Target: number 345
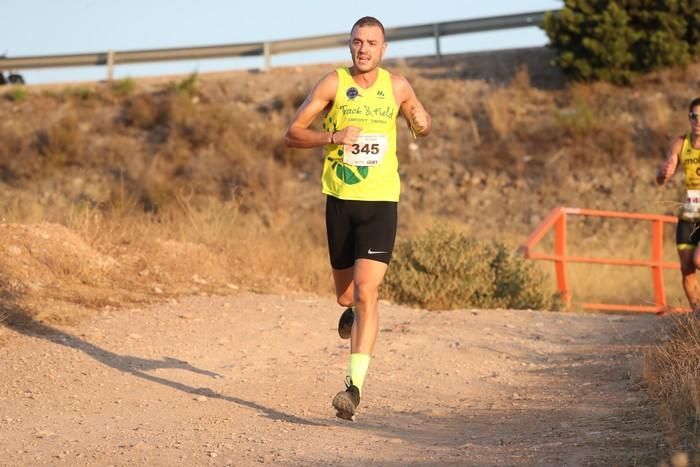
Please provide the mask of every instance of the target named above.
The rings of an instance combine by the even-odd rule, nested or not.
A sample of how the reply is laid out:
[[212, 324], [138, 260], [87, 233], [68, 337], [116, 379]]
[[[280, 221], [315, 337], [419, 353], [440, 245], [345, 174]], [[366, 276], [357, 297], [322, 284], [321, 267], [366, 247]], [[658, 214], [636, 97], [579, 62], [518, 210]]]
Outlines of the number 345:
[[378, 154], [380, 150], [380, 145], [375, 143], [376, 144], [367, 144], [361, 145], [356, 143], [352, 145], [352, 149], [351, 153], [354, 154], [364, 153], [365, 154]]

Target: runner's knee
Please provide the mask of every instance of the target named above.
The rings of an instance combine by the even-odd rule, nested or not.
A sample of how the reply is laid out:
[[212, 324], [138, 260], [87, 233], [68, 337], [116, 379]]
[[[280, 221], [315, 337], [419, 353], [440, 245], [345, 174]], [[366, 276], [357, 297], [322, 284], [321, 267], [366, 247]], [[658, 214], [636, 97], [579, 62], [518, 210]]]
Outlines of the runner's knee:
[[349, 307], [353, 305], [353, 298], [352, 296], [347, 294], [348, 293], [343, 293], [337, 297], [337, 303], [342, 306], [345, 307]]
[[378, 295], [378, 288], [369, 284], [355, 283], [355, 303], [373, 303], [377, 301]]

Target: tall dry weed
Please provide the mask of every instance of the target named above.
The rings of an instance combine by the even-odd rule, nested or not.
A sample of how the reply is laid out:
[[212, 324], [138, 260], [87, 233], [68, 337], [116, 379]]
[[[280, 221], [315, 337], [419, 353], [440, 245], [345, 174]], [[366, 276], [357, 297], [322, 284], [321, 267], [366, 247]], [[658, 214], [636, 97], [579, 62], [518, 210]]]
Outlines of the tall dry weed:
[[141, 93], [133, 96], [126, 100], [124, 105], [123, 116], [124, 122], [128, 125], [134, 126], [143, 130], [149, 130], [160, 124], [164, 124], [166, 120], [163, 106], [158, 98], [150, 94], [145, 94]]
[[[176, 203], [171, 203], [157, 213], [144, 213], [135, 202], [131, 204], [132, 209], [113, 209], [109, 211], [98, 211], [92, 208], [76, 209], [67, 221], [68, 225], [97, 249], [105, 252], [128, 251], [128, 258], [141, 258], [132, 265], [139, 271], [148, 270], [161, 272], [159, 277], [167, 276], [180, 282], [195, 276], [198, 288], [203, 280], [213, 287], [243, 283], [262, 291], [300, 290], [330, 293], [330, 269], [327, 263], [324, 229], [320, 212], [308, 218], [297, 217], [293, 223], [270, 228], [258, 215], [241, 213], [239, 201], [233, 200], [221, 202], [209, 197], [197, 198], [190, 195], [178, 194]], [[167, 291], [167, 287], [158, 282], [158, 288]]]
[[0, 180], [7, 181], [22, 179], [28, 177], [33, 177], [39, 169], [36, 159], [32, 160], [22, 156], [26, 153], [28, 144], [26, 134], [26, 130], [23, 126], [13, 122], [12, 124], [6, 124], [0, 125], [0, 140], [3, 142], [0, 145]]
[[485, 99], [484, 104], [489, 120], [491, 126], [499, 138], [506, 138], [512, 131], [512, 130], [522, 116], [522, 109], [513, 98], [514, 93], [510, 89], [504, 88], [493, 90]]
[[39, 153], [45, 158], [46, 164], [49, 168], [54, 168], [78, 162], [80, 159], [82, 147], [82, 141], [77, 118], [72, 114], [63, 118], [45, 130], [41, 131], [37, 134], [37, 148]]
[[646, 353], [644, 361], [644, 380], [648, 387], [650, 395], [658, 405], [662, 421], [666, 424], [667, 438], [674, 449], [689, 452], [696, 461], [700, 461], [700, 451], [697, 446], [700, 439], [700, 321], [696, 315], [672, 316], [671, 327], [662, 342]]
[[172, 207], [161, 214], [161, 218], [165, 218], [167, 223], [175, 227], [176, 238], [219, 248], [228, 248], [232, 242], [236, 242], [235, 232], [240, 229], [241, 218], [239, 201], [233, 200], [221, 202], [211, 198], [205, 198], [196, 207], [193, 203], [192, 197], [179, 193], [176, 197], [177, 203], [176, 208]]
[[522, 94], [529, 94], [532, 90], [532, 85], [529, 70], [527, 65], [523, 64], [517, 68], [512, 80], [511, 81], [509, 86], [515, 90]]

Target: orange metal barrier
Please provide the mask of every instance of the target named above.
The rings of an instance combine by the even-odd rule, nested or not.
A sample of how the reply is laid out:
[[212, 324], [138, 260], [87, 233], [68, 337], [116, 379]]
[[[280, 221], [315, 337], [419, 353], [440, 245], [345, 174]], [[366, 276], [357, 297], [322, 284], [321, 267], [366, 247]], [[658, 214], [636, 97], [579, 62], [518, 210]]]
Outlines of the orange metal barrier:
[[[679, 263], [663, 262], [663, 231], [664, 223], [677, 224], [677, 218], [669, 216], [608, 211], [561, 207], [552, 210], [520, 248], [526, 258], [554, 261], [558, 291], [565, 306], [569, 307], [571, 303], [571, 294], [567, 274], [567, 263], [592, 263], [629, 266], [651, 267], [655, 298], [655, 305], [627, 305], [621, 304], [587, 303], [582, 304], [583, 309], [590, 309], [612, 311], [627, 311], [657, 313], [663, 313], [669, 311], [689, 311], [688, 309], [669, 307], [666, 298], [663, 275], [664, 269], [680, 269]], [[647, 220], [651, 222], [652, 248], [650, 260], [633, 260], [610, 258], [599, 258], [572, 256], [566, 255], [567, 221], [567, 215], [576, 215], [641, 220]], [[554, 245], [555, 254], [537, 253], [532, 250], [553, 227], [555, 232]]]

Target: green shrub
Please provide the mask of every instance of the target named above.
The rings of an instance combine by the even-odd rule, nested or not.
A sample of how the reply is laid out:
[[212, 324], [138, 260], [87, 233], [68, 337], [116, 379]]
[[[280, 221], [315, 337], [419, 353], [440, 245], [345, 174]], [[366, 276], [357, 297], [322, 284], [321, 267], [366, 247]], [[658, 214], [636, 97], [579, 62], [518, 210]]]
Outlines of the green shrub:
[[549, 37], [551, 46], [557, 50], [556, 64], [566, 73], [577, 79], [590, 80], [604, 80], [626, 85], [635, 73], [672, 66], [687, 65], [698, 52], [697, 47], [700, 43], [700, 2], [690, 0], [564, 0], [564, 9], [546, 14], [543, 27]]
[[190, 98], [196, 96], [197, 92], [197, 86], [198, 76], [196, 72], [194, 72], [185, 79], [179, 82], [175, 85], [175, 89], [177, 93], [186, 95]]
[[491, 261], [490, 266], [495, 278], [493, 299], [490, 305], [513, 309], [556, 309], [552, 293], [547, 291], [545, 275], [536, 266], [533, 262], [528, 260], [509, 249], [502, 243], [493, 243], [490, 248]]
[[77, 98], [81, 100], [89, 100], [96, 93], [92, 89], [86, 86], [80, 86], [76, 87], [69, 87], [64, 90], [64, 94], [67, 96], [72, 96]]
[[391, 300], [430, 309], [446, 309], [472, 307], [549, 308], [551, 303], [543, 289], [543, 278], [534, 267], [507, 250], [503, 244], [481, 242], [460, 233], [440, 227], [430, 230], [423, 235], [400, 242], [396, 246], [393, 259], [385, 280], [383, 291]]
[[113, 88], [117, 93], [126, 95], [132, 93], [136, 87], [136, 83], [133, 79], [129, 77], [121, 80], [114, 84]]
[[25, 100], [28, 94], [26, 88], [19, 86], [12, 86], [9, 91], [7, 91], [6, 95], [8, 99], [14, 102], [20, 102]]

